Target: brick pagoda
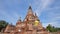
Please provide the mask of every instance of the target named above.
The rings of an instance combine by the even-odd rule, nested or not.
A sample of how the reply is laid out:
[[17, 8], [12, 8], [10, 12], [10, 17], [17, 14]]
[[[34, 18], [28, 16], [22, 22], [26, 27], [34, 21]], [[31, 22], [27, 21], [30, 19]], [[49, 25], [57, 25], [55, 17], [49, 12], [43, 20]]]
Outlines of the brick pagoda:
[[36, 16], [36, 12], [35, 15], [32, 10], [31, 6], [29, 6], [27, 14], [24, 20], [22, 22], [21, 19], [18, 20], [15, 26], [13, 25], [8, 24], [4, 31], [4, 34], [49, 34], [49, 33], [42, 25], [37, 15]]

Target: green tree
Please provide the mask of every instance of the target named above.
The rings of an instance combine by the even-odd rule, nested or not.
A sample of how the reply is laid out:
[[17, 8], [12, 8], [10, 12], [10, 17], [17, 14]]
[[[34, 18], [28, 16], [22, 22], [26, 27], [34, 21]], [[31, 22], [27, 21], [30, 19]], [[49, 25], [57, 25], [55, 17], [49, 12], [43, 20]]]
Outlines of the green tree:
[[55, 27], [49, 24], [46, 28], [49, 32], [56, 32], [57, 30]]
[[8, 23], [6, 21], [2, 20], [0, 20], [0, 31], [8, 25]]

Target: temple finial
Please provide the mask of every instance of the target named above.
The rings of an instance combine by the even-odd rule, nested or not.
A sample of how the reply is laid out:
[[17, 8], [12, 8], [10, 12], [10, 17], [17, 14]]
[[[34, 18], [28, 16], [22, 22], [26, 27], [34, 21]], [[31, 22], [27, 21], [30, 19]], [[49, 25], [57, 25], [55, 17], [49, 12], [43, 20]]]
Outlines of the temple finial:
[[21, 21], [21, 17], [20, 16], [18, 21]]
[[35, 16], [38, 16], [36, 14], [35, 12]]
[[29, 8], [30, 9], [32, 9], [30, 5]]
[[33, 9], [31, 7], [31, 2], [29, 5], [29, 9]]
[[21, 19], [21, 17], [18, 18]]

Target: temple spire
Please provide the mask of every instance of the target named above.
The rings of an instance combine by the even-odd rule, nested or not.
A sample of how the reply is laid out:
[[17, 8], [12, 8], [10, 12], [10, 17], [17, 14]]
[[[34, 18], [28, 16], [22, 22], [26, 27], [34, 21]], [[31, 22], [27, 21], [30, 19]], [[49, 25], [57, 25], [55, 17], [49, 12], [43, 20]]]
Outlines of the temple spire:
[[16, 25], [22, 23], [21, 18], [20, 16], [16, 24]]
[[29, 5], [29, 9], [33, 9], [31, 7], [31, 2]]
[[38, 16], [36, 14], [35, 12], [35, 16]]
[[18, 21], [21, 21], [21, 17], [20, 16]]
[[29, 6], [28, 10], [28, 14], [33, 14], [33, 12], [31, 6]]
[[39, 21], [37, 14], [35, 12], [35, 20], [38, 20]]

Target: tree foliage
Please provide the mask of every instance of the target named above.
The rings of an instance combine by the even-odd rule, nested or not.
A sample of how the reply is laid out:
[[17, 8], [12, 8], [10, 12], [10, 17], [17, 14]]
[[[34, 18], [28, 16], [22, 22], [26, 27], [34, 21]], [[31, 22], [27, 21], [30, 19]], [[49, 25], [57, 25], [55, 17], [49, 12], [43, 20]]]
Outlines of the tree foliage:
[[0, 20], [0, 31], [8, 25], [8, 23], [6, 21], [2, 20]]
[[49, 32], [55, 32], [60, 31], [60, 28], [55, 27], [49, 24], [46, 28]]

